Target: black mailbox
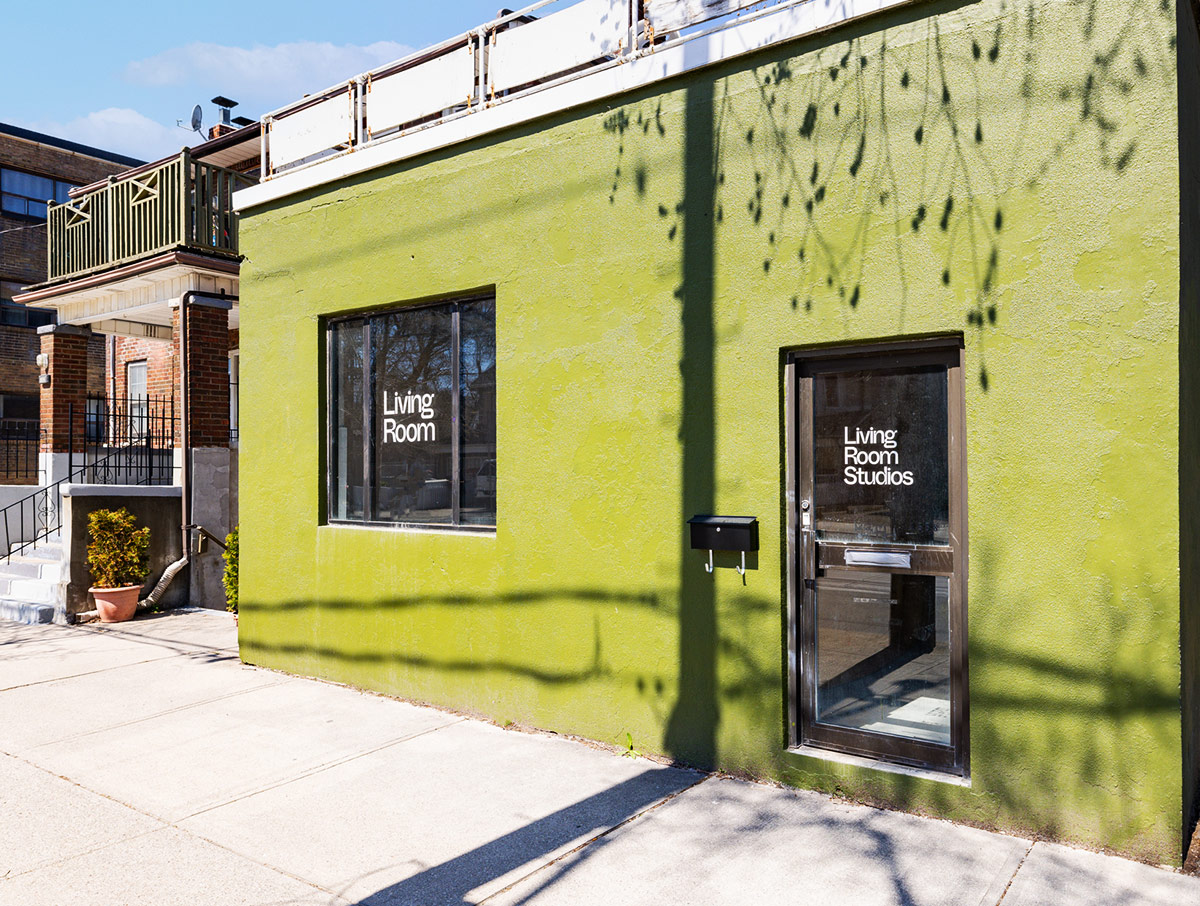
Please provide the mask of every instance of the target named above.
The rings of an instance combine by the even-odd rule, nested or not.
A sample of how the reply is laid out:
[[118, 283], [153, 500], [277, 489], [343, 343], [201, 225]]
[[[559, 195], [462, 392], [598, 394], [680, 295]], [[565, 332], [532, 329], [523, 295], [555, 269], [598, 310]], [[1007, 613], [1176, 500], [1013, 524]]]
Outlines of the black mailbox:
[[697, 515], [687, 521], [691, 528], [691, 548], [696, 549], [732, 551], [755, 551], [759, 549], [757, 517]]

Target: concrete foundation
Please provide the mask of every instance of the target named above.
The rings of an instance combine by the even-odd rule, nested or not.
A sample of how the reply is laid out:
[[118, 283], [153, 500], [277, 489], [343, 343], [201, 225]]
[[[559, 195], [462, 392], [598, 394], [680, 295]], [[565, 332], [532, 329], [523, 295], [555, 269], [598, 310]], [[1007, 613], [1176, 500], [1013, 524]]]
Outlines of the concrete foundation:
[[[223, 541], [236, 523], [236, 509], [232, 486], [235, 479], [236, 452], [226, 448], [192, 449], [191, 497], [192, 505], [191, 522], [204, 528]], [[191, 605], [214, 609], [224, 609], [226, 602], [221, 582], [224, 569], [222, 548], [209, 542], [202, 553], [191, 554], [190, 575], [190, 601]]]

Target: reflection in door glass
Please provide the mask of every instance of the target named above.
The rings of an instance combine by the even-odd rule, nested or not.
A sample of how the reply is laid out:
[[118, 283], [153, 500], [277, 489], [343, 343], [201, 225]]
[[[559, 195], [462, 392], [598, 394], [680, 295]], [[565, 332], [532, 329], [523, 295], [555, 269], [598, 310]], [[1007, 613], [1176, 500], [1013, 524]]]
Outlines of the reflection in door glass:
[[816, 529], [821, 540], [867, 541], [880, 543], [949, 544], [949, 507], [947, 373], [944, 365], [905, 368], [819, 373], [813, 379], [814, 490]]
[[829, 568], [817, 581], [816, 602], [817, 628], [817, 721], [826, 724], [941, 744], [950, 744], [950, 655], [948, 614], [949, 580], [945, 577]]

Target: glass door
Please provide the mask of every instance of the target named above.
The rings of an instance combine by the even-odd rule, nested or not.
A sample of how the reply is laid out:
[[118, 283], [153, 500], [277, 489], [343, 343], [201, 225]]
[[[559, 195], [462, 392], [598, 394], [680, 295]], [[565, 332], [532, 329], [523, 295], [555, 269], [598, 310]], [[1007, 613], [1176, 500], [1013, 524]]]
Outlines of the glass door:
[[965, 773], [965, 628], [962, 437], [961, 347], [957, 340], [794, 355], [792, 368], [795, 462], [796, 585], [793, 604], [793, 649], [799, 653], [799, 670], [793, 681], [794, 742], [958, 773]]

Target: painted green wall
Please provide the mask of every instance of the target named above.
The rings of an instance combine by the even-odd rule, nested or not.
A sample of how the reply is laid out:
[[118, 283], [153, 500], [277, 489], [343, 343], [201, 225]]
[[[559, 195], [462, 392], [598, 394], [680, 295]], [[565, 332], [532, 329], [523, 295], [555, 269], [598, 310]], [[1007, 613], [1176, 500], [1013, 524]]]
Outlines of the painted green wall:
[[[926, 3], [624, 98], [248, 212], [243, 222], [242, 332], [241, 651], [248, 661], [618, 745], [996, 827], [1078, 841], [1161, 862], [1179, 862], [1182, 818], [1178, 460], [1179, 205], [1173, 3], [1075, 2]], [[970, 788], [838, 765], [785, 753], [783, 454], [781, 348], [960, 331], [966, 338], [969, 523]], [[321, 526], [321, 316], [483, 288], [497, 292], [499, 527], [494, 537]], [[687, 544], [684, 520], [706, 511], [758, 515], [763, 546], [745, 582], [730, 568], [709, 576]]]

